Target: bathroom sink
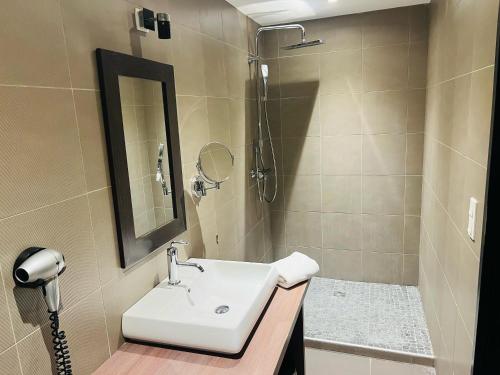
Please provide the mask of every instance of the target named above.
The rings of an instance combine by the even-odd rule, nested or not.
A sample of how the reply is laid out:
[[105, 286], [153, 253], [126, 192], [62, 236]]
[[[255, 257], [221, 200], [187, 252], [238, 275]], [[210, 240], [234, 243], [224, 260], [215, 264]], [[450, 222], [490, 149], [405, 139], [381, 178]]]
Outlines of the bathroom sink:
[[123, 334], [126, 338], [143, 341], [217, 352], [234, 354], [240, 352], [253, 328], [275, 288], [278, 276], [274, 268], [268, 264], [199, 259], [189, 260], [202, 265], [205, 270], [204, 273], [193, 267], [180, 267], [178, 275], [181, 283], [175, 286], [169, 285], [167, 278], [123, 314], [122, 321]]

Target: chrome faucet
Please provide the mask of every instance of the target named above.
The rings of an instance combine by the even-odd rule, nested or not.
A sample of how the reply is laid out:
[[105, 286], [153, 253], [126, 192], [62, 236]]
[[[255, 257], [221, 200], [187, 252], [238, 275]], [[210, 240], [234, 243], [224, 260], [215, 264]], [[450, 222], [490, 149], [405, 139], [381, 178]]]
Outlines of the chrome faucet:
[[168, 285], [177, 285], [181, 282], [178, 278], [178, 266], [184, 266], [193, 267], [197, 268], [200, 272], [204, 272], [204, 268], [200, 265], [196, 263], [190, 262], [180, 262], [177, 257], [178, 253], [178, 249], [173, 245], [178, 244], [187, 245], [188, 242], [181, 240], [177, 241], [172, 241], [169, 248], [167, 249], [168, 261], [168, 268], [169, 278]]

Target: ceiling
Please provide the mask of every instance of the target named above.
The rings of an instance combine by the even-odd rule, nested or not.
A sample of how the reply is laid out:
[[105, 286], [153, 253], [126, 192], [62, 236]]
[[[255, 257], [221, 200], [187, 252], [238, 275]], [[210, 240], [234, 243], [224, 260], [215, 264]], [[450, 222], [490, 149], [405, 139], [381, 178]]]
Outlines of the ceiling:
[[427, 3], [431, 0], [226, 0], [261, 25], [267, 25], [329, 17], [334, 16], [364, 12]]

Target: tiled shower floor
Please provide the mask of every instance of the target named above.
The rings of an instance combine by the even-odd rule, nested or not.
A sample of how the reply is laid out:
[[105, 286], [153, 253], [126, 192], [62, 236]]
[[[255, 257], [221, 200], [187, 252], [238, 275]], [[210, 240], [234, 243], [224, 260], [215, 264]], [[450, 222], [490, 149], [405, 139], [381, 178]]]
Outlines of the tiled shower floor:
[[427, 357], [432, 357], [433, 353], [419, 292], [416, 287], [373, 283], [355, 282], [323, 278], [313, 278], [306, 296], [304, 306], [304, 321], [305, 337], [318, 340], [406, 353]]

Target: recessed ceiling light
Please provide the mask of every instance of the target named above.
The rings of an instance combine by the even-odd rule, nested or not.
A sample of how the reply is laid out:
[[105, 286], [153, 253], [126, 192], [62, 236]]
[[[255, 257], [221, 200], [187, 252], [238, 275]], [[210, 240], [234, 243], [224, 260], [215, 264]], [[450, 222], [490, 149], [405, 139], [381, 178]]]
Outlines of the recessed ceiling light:
[[339, 0], [328, 0], [328, 3], [335, 3]]

